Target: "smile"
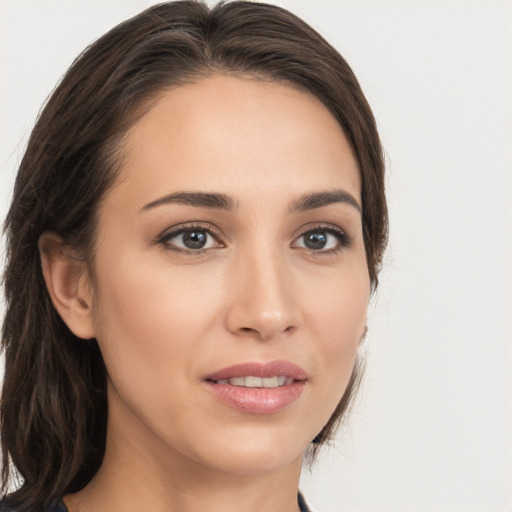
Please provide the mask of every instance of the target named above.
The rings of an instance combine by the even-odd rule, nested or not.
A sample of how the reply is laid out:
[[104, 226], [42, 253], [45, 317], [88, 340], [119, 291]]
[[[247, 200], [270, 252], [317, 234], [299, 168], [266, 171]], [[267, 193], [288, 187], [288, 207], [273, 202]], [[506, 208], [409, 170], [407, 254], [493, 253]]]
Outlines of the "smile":
[[286, 361], [272, 361], [267, 363], [251, 362], [230, 366], [207, 376], [205, 381], [211, 393], [223, 404], [244, 413], [255, 414], [272, 414], [285, 410], [299, 399], [307, 382], [307, 374], [301, 367]]
[[276, 388], [293, 383], [294, 378], [284, 376], [260, 377], [255, 376], [235, 377], [227, 379], [222, 379], [217, 381], [217, 384], [223, 385], [228, 384], [234, 386], [253, 388]]

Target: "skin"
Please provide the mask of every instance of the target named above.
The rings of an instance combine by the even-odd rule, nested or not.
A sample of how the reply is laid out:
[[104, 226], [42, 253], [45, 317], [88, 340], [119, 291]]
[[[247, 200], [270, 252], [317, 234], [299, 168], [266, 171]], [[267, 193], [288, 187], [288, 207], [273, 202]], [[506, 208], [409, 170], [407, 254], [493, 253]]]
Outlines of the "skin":
[[[359, 208], [344, 201], [305, 210], [290, 210], [290, 205], [306, 194], [342, 189], [360, 204], [360, 181], [357, 166], [346, 138], [336, 120], [315, 97], [281, 84], [216, 75], [163, 93], [152, 109], [129, 130], [124, 141], [124, 159], [120, 177], [101, 203], [96, 238], [93, 279], [68, 254], [57, 236], [47, 232], [40, 241], [44, 273], [53, 302], [72, 331], [84, 338], [97, 337], [108, 372], [109, 416], [106, 455], [100, 471], [84, 490], [64, 499], [70, 511], [236, 511], [297, 511], [297, 490], [303, 450], [328, 420], [346, 388], [365, 327], [370, 290]], [[287, 360], [303, 368], [309, 377], [298, 400], [276, 414], [249, 414], [226, 406], [206, 389], [204, 376], [231, 365], [249, 361], [270, 361]], [[235, 211], [168, 202], [143, 208], [167, 195], [183, 191], [226, 194], [234, 199]], [[183, 248], [183, 235], [168, 235], [191, 224], [213, 233], [204, 252]], [[306, 247], [304, 233], [312, 230], [326, 237], [326, 247], [316, 251]], [[345, 246], [329, 229], [340, 229], [351, 242]]]

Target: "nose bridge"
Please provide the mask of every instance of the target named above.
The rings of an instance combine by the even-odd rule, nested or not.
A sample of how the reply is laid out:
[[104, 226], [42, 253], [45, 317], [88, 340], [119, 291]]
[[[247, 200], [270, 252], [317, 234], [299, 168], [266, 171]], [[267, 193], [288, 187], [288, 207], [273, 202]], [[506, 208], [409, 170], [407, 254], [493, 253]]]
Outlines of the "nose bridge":
[[255, 336], [262, 339], [268, 339], [294, 329], [297, 323], [297, 312], [292, 290], [291, 273], [286, 261], [286, 255], [279, 251], [276, 244], [266, 240], [252, 245], [237, 255], [236, 274], [237, 285], [231, 301], [231, 310], [229, 314], [230, 324], [230, 330]]

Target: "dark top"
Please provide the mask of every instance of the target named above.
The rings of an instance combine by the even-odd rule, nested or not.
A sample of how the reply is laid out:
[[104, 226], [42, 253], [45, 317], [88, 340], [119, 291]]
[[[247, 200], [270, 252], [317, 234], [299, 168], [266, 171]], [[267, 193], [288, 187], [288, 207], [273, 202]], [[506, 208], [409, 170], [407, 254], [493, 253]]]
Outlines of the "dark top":
[[[59, 501], [47, 508], [45, 512], [68, 512], [67, 508], [62, 501]], [[298, 497], [298, 501], [299, 507], [301, 512], [311, 512], [306, 503], [301, 493], [299, 491]], [[0, 503], [0, 512], [16, 512], [16, 510], [11, 508], [5, 507], [7, 506]]]

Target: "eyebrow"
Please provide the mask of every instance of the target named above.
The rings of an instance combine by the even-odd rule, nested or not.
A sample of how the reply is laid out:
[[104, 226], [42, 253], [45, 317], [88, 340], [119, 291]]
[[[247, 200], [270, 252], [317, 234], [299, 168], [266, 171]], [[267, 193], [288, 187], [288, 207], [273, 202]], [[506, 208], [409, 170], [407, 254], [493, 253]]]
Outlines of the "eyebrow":
[[[148, 203], [141, 208], [140, 212], [142, 212], [162, 205], [175, 203], [198, 207], [235, 211], [238, 207], [238, 201], [228, 195], [220, 193], [188, 192], [176, 192], [162, 197]], [[352, 206], [362, 213], [362, 208], [353, 196], [344, 190], [337, 189], [335, 190], [304, 194], [290, 204], [289, 209], [290, 213], [296, 211], [305, 211], [324, 207], [336, 203], [344, 203]]]
[[290, 211], [304, 211], [324, 207], [336, 203], [344, 203], [353, 206], [361, 213], [362, 209], [358, 202], [352, 195], [345, 191], [340, 189], [329, 191], [325, 191], [316, 193], [306, 194], [293, 201], [290, 207]]
[[177, 192], [165, 196], [155, 200], [143, 206], [140, 212], [142, 212], [161, 205], [175, 203], [188, 205], [198, 207], [227, 210], [229, 211], [233, 211], [237, 209], [238, 203], [231, 197], [224, 194], [218, 193], [186, 192]]

